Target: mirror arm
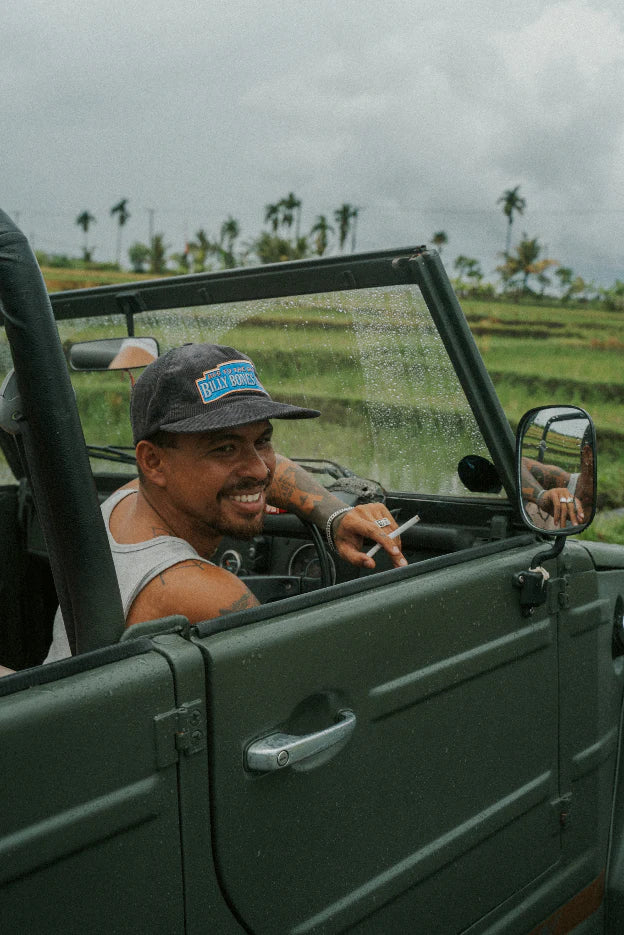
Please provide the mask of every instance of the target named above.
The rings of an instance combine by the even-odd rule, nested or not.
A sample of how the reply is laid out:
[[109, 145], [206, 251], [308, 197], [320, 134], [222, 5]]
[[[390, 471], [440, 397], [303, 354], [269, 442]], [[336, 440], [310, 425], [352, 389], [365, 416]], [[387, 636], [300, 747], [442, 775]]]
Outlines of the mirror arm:
[[128, 337], [134, 337], [134, 317], [135, 313], [147, 310], [142, 296], [138, 290], [133, 291], [127, 291], [118, 293], [115, 297], [116, 302], [119, 307], [121, 312], [125, 317]]
[[548, 551], [539, 553], [533, 558], [529, 569], [515, 574], [513, 580], [514, 586], [520, 590], [520, 604], [522, 615], [526, 617], [531, 616], [534, 612], [536, 607], [540, 606], [546, 602], [548, 594], [547, 585], [549, 574], [543, 567], [542, 563], [550, 559], [556, 558], [561, 552], [565, 544], [566, 537], [560, 534], [555, 540], [554, 545]]
[[566, 539], [565, 535], [560, 535], [555, 538], [554, 545], [548, 551], [537, 554], [532, 560], [530, 568], [532, 570], [542, 565], [543, 562], [549, 559], [556, 558], [562, 551], [564, 547]]

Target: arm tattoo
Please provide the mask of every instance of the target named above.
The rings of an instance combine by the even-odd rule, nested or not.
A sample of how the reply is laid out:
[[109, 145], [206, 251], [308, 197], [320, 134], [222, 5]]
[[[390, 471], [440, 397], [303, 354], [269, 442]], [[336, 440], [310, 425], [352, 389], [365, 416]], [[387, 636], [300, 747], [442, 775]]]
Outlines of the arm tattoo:
[[560, 487], [566, 488], [571, 476], [565, 470], [553, 465], [544, 465], [543, 478], [542, 485], [548, 489]]
[[304, 469], [285, 458], [277, 456], [276, 468], [268, 496], [270, 504], [290, 511], [302, 518], [322, 527], [330, 514], [345, 505], [343, 501], [324, 489]]
[[258, 602], [252, 593], [247, 593], [234, 600], [230, 607], [220, 608], [218, 612], [218, 616], [234, 613], [251, 607], [257, 606]]
[[539, 471], [537, 471], [532, 463], [530, 470], [523, 463], [521, 473], [521, 487], [523, 499], [536, 502], [539, 495], [545, 490], [539, 483]]
[[546, 464], [532, 459], [525, 459], [524, 463], [533, 477], [542, 488], [549, 489], [560, 487], [565, 488], [569, 482], [570, 478], [569, 473], [555, 465]]

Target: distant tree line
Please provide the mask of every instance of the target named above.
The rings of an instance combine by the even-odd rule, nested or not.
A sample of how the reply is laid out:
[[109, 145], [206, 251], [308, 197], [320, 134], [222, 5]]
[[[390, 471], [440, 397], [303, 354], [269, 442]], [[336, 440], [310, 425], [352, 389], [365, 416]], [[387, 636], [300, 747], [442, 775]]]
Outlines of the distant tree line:
[[[284, 197], [264, 207], [264, 229], [252, 240], [242, 240], [239, 222], [230, 215], [223, 221], [216, 235], [211, 235], [202, 227], [179, 250], [172, 252], [162, 232], [152, 234], [147, 242], [136, 241], [129, 246], [127, 253], [132, 271], [139, 273], [149, 272], [159, 275], [170, 273], [180, 274], [249, 265], [273, 263], [356, 250], [357, 226], [360, 208], [348, 203], [342, 204], [329, 216], [319, 213], [308, 230], [302, 232], [302, 201], [291, 191]], [[495, 270], [498, 276], [497, 284], [486, 280], [479, 259], [462, 255], [455, 257], [449, 272], [459, 296], [491, 299], [503, 296], [514, 300], [556, 298], [560, 301], [600, 302], [612, 309], [624, 309], [624, 284], [618, 280], [610, 289], [598, 288], [571, 269], [544, 255], [545, 249], [539, 239], [524, 232], [516, 244], [512, 246], [514, 219], [524, 214], [526, 202], [518, 185], [504, 191], [497, 201], [506, 220], [505, 245]], [[124, 198], [111, 207], [109, 215], [117, 221], [116, 264], [93, 264], [93, 248], [88, 244], [89, 230], [97, 220], [89, 210], [83, 210], [74, 221], [83, 231], [82, 264], [110, 268], [121, 267], [123, 231], [130, 217], [128, 198]], [[445, 230], [437, 230], [429, 242], [442, 254], [450, 239]], [[45, 256], [50, 265], [75, 265], [70, 258]]]

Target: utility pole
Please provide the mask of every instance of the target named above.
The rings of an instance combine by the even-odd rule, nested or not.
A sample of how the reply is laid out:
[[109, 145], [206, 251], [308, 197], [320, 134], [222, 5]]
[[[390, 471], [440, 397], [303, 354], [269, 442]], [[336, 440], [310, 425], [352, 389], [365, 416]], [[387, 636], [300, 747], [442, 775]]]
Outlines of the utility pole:
[[154, 234], [154, 221], [155, 209], [151, 208], [147, 208], [149, 220], [148, 224], [149, 242], [150, 248], [153, 242]]

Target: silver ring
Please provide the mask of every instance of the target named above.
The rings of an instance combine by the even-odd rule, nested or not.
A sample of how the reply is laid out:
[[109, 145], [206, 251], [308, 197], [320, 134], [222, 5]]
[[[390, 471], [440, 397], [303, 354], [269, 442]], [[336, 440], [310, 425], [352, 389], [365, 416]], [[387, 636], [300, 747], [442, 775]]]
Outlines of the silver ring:
[[560, 497], [560, 503], [565, 504], [572, 503], [574, 498], [570, 497], [568, 498]]
[[384, 528], [391, 525], [391, 521], [387, 518], [384, 517], [375, 521], [376, 525], [381, 528]]

